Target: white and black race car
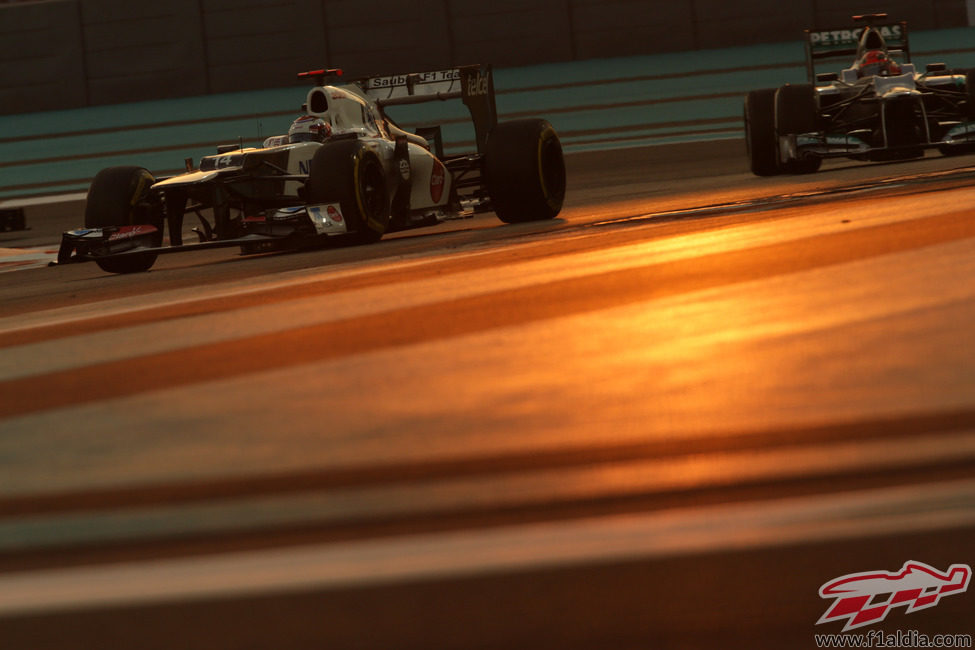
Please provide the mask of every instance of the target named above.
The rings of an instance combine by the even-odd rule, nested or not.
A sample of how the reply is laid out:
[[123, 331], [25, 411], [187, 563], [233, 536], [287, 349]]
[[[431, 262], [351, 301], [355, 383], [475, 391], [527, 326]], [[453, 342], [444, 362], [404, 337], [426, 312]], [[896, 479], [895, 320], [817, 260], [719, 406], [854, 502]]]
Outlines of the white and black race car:
[[[811, 173], [818, 170], [824, 158], [843, 157], [869, 161], [906, 159], [923, 156], [926, 149], [938, 148], [945, 156], [975, 151], [975, 79], [971, 72], [953, 73], [942, 63], [928, 63], [924, 72], [918, 72], [911, 60], [906, 22], [888, 23], [886, 13], [852, 17], [856, 26], [839, 29], [806, 31], [807, 83], [753, 91], [745, 98], [744, 117], [747, 149], [752, 173], [765, 177], [781, 173]], [[816, 63], [825, 59], [852, 58], [852, 65], [838, 72], [816, 73]]]
[[[288, 136], [269, 137], [261, 148], [221, 147], [216, 155], [204, 157], [196, 170], [188, 160], [186, 173], [159, 180], [142, 167], [114, 167], [100, 171], [89, 186], [84, 228], [63, 233], [57, 264], [94, 260], [106, 272], [129, 273], [149, 270], [159, 254], [212, 247], [237, 246], [245, 253], [313, 247], [335, 237], [359, 243], [378, 241], [384, 233], [429, 225], [490, 211], [508, 223], [554, 218], [561, 210], [567, 185], [561, 144], [555, 129], [544, 119], [523, 119], [498, 123], [491, 66], [482, 66], [343, 81], [340, 70], [319, 70], [299, 74], [316, 82], [306, 96], [305, 115], [298, 119]], [[471, 114], [477, 151], [460, 155], [444, 155], [440, 126], [407, 133], [386, 114], [385, 107], [450, 99], [461, 99]], [[183, 243], [183, 220], [188, 212], [198, 216], [197, 243]]]

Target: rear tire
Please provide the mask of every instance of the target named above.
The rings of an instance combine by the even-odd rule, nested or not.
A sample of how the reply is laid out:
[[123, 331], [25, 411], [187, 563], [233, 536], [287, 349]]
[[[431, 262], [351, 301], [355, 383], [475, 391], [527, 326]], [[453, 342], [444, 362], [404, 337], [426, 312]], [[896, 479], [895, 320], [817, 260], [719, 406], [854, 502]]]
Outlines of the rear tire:
[[[150, 189], [155, 179], [147, 169], [133, 166], [123, 166], [104, 169], [93, 178], [88, 192], [85, 211], [85, 228], [98, 228], [150, 224], [158, 227], [158, 240], [153, 244], [160, 246], [162, 239], [162, 219], [150, 209], [146, 207]], [[154, 253], [140, 253], [112, 259], [95, 259], [99, 267], [106, 272], [123, 274], [143, 272], [152, 267], [158, 255]]]
[[946, 157], [951, 157], [975, 153], [975, 144], [966, 144], [944, 145], [939, 146], [939, 152]]
[[969, 121], [975, 121], [975, 70], [969, 70], [965, 73], [966, 97], [966, 113]]
[[390, 211], [385, 171], [377, 155], [358, 140], [340, 140], [323, 144], [312, 159], [309, 176], [306, 186], [306, 198], [309, 204], [339, 203], [350, 232], [349, 238], [355, 243], [372, 243], [380, 240], [389, 225]]
[[553, 127], [546, 120], [530, 118], [497, 124], [489, 136], [486, 145], [484, 169], [493, 210], [502, 222], [515, 223], [552, 219], [561, 212], [566, 190], [566, 173], [561, 143]]
[[746, 95], [744, 106], [744, 117], [746, 146], [752, 173], [759, 176], [772, 176], [781, 173], [778, 157], [778, 145], [775, 130], [775, 115], [774, 110], [776, 89], [764, 89], [750, 92]]
[[[966, 114], [967, 120], [971, 122], [975, 121], [975, 70], [969, 70], [965, 72]], [[952, 156], [965, 155], [975, 153], [975, 143], [963, 143], [954, 145], [943, 145], [939, 147], [939, 151], [945, 156]]]

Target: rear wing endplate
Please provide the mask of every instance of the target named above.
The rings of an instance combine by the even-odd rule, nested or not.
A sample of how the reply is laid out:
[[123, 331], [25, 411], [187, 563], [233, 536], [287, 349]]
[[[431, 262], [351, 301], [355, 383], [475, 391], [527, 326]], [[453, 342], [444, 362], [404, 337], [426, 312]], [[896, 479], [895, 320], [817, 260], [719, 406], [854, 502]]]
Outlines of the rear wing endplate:
[[[857, 54], [860, 37], [865, 27], [858, 26], [824, 30], [805, 30], [805, 39], [807, 74], [810, 82], [815, 82], [816, 70], [816, 62], [827, 59], [835, 60], [845, 59], [848, 67]], [[869, 20], [870, 26], [879, 31], [887, 44], [889, 54], [905, 63], [910, 63], [910, 54], [907, 23], [905, 21], [880, 23]]]
[[488, 64], [461, 67], [437, 71], [373, 77], [354, 81], [365, 94], [381, 107], [421, 103], [440, 100], [461, 99], [470, 112], [474, 127], [478, 151], [483, 153], [488, 134], [497, 122], [497, 115], [492, 67]]

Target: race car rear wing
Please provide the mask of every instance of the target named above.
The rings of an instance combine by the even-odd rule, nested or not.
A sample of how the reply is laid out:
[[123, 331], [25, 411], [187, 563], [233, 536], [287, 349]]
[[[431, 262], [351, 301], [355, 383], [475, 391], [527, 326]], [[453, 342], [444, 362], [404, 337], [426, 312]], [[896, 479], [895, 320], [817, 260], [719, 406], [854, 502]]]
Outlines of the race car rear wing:
[[[844, 59], [848, 66], [857, 55], [860, 36], [866, 27], [859, 26], [825, 30], [805, 30], [805, 39], [807, 75], [810, 82], [816, 83], [816, 63], [825, 59], [833, 60]], [[864, 16], [853, 16], [854, 22], [865, 23], [880, 32], [886, 42], [889, 54], [905, 63], [910, 63], [910, 54], [907, 23], [903, 21], [895, 22], [886, 22], [886, 14], [873, 14]]]
[[459, 99], [467, 106], [473, 122], [478, 151], [483, 153], [488, 134], [497, 122], [497, 114], [492, 69], [489, 64], [465, 66], [446, 70], [373, 77], [353, 80], [369, 98], [375, 101], [380, 107]]

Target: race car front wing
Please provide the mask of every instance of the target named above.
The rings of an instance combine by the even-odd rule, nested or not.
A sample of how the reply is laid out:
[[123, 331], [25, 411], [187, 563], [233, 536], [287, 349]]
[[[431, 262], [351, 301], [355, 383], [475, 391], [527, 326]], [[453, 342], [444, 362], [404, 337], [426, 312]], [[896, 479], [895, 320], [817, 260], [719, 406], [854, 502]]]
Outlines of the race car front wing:
[[309, 241], [308, 222], [312, 224], [315, 234], [320, 236], [339, 235], [348, 232], [339, 204], [324, 204], [279, 210], [268, 217], [251, 217], [243, 219], [241, 236], [222, 239], [216, 238], [211, 229], [197, 230], [200, 241], [188, 244], [163, 245], [161, 229], [150, 224], [77, 229], [63, 233], [57, 260], [50, 265], [75, 263], [150, 253], [159, 254], [238, 246], [246, 253], [268, 252], [298, 248]]

